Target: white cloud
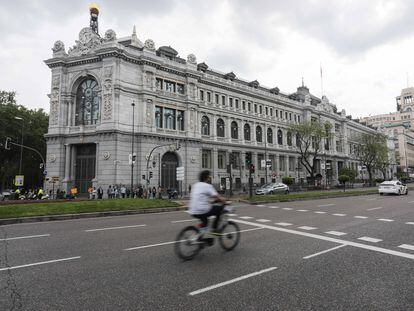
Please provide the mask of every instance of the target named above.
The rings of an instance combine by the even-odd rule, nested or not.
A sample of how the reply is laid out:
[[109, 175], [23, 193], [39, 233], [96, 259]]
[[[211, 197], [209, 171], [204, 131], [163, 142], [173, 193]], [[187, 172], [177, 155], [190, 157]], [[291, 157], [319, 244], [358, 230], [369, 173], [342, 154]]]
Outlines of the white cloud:
[[[406, 73], [412, 73], [413, 63], [412, 57], [414, 29], [414, 21], [410, 15], [414, 8], [414, 3], [407, 0], [359, 0], [329, 1], [325, 0], [289, 1], [277, 0], [273, 1], [257, 0], [253, 2], [244, 0], [180, 1], [154, 0], [150, 1], [99, 1], [101, 9], [100, 20], [100, 33], [110, 28], [114, 29], [119, 37], [130, 35], [135, 23], [140, 40], [152, 38], [157, 46], [172, 45], [184, 59], [190, 52], [196, 55], [199, 62], [205, 61], [210, 67], [223, 72], [234, 71], [238, 77], [251, 81], [256, 79], [262, 84], [270, 87], [277, 86], [285, 93], [294, 92], [301, 82], [301, 76], [314, 95], [321, 96], [320, 63], [322, 63], [324, 75], [324, 92], [339, 109], [344, 108], [355, 117], [364, 115], [389, 112], [395, 109], [395, 98], [406, 85]], [[74, 44], [80, 29], [88, 25], [88, 0], [79, 0], [66, 3], [49, 0], [40, 1], [0, 0], [0, 37], [0, 67], [3, 73], [0, 77], [0, 89], [17, 90], [19, 103], [29, 107], [49, 109], [47, 94], [50, 86], [50, 70], [42, 61], [52, 56], [51, 48], [56, 40], [63, 40], [67, 49]]]

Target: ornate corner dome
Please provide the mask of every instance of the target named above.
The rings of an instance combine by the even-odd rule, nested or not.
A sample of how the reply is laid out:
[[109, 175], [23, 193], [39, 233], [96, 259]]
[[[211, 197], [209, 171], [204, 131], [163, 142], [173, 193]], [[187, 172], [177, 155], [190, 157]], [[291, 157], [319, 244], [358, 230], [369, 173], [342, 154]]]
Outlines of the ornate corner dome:
[[157, 50], [157, 54], [158, 56], [165, 57], [169, 59], [173, 59], [177, 57], [178, 53], [176, 50], [169, 46], [162, 46]]
[[232, 72], [230, 72], [224, 75], [224, 77], [225, 79], [233, 81], [236, 77], [236, 75]]
[[251, 87], [256, 88], [260, 87], [259, 86], [259, 82], [256, 80], [253, 81], [247, 84]]
[[201, 63], [197, 65], [197, 70], [199, 71], [206, 72], [208, 68], [208, 65], [204, 62], [202, 63]]

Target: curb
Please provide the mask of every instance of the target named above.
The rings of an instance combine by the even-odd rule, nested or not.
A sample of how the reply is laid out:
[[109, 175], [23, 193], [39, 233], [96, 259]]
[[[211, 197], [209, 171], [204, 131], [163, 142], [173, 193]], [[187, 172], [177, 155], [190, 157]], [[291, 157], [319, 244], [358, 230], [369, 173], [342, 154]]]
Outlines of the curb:
[[73, 214], [55, 215], [40, 216], [30, 217], [14, 218], [4, 219], [0, 219], [0, 226], [3, 225], [40, 222], [51, 221], [68, 220], [75, 219], [92, 218], [112, 216], [117, 216], [130, 215], [141, 214], [158, 213], [165, 212], [182, 211], [188, 208], [185, 206], [178, 207], [153, 208], [138, 210], [112, 211], [90, 213]]
[[261, 204], [286, 202], [305, 201], [316, 200], [327, 199], [338, 198], [349, 197], [367, 195], [375, 195], [379, 193], [360, 193], [362, 194], [357, 194], [341, 196], [327, 196], [319, 198], [306, 198], [290, 199], [281, 201], [279, 200], [258, 201], [256, 201], [252, 202], [248, 200], [244, 200], [240, 199], [239, 202], [248, 203], [246, 204], [256, 205]]

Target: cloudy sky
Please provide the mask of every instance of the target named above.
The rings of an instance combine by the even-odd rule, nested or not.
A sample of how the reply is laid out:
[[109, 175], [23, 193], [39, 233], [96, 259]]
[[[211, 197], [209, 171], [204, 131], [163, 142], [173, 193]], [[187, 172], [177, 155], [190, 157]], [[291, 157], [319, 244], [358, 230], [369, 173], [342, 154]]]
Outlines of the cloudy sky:
[[[301, 83], [302, 78], [315, 96], [321, 96], [321, 79], [320, 68], [322, 64], [324, 93], [330, 101], [354, 117], [395, 111], [395, 97], [400, 94], [402, 88], [414, 85], [414, 20], [412, 16], [414, 1], [410, 0], [246, 0], [118, 0], [102, 0], [97, 2], [101, 9], [99, 24], [101, 36], [108, 29], [114, 29], [118, 37], [130, 35], [134, 24], [142, 42], [149, 38], [155, 41], [156, 46], [169, 45], [176, 49], [183, 58], [194, 52], [199, 62], [205, 61], [211, 68], [224, 72], [234, 71], [237, 76], [249, 80], [258, 80], [261, 85], [272, 87], [278, 86], [283, 93], [293, 93]], [[18, 103], [31, 108], [42, 108], [49, 112], [48, 94], [50, 85], [50, 69], [42, 62], [52, 56], [51, 48], [56, 40], [62, 40], [67, 48], [73, 46], [80, 30], [89, 24], [89, 4], [93, 1], [77, 0], [66, 1], [46, 0], [0, 0], [0, 90], [15, 90], [18, 94]]]

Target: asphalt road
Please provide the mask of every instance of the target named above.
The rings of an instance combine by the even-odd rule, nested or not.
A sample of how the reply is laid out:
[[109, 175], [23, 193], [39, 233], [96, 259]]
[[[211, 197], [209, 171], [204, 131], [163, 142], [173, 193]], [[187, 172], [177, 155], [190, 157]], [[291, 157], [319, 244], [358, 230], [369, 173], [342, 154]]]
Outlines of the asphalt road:
[[414, 193], [407, 196], [365, 196], [251, 206], [237, 203], [232, 219], [239, 223], [242, 230], [241, 243], [234, 251], [225, 252], [217, 244], [202, 251], [193, 261], [181, 262], [173, 253], [173, 241], [181, 228], [195, 222], [186, 212], [175, 212], [0, 226], [0, 310], [414, 310]]

